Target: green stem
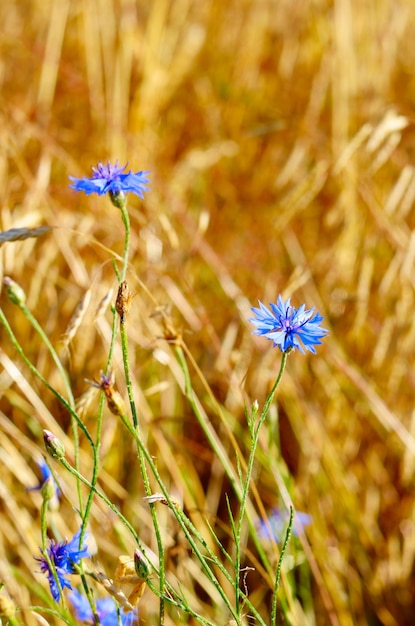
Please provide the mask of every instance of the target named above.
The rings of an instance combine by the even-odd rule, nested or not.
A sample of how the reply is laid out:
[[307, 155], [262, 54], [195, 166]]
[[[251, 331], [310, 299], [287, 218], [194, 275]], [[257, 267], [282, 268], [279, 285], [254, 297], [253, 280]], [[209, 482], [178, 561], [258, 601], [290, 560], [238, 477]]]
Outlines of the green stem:
[[272, 626], [276, 626], [277, 612], [277, 606], [278, 590], [280, 581], [282, 565], [283, 560], [289, 541], [291, 535], [294, 517], [294, 508], [290, 505], [290, 515], [289, 522], [285, 537], [284, 542], [282, 546], [277, 568], [274, 588], [272, 601], [271, 624]]
[[120, 323], [120, 329], [122, 349], [122, 354], [124, 367], [124, 371], [127, 390], [130, 405], [131, 409], [132, 417], [134, 427], [138, 434], [140, 431], [136, 407], [133, 392], [132, 385], [132, 381], [130, 371], [129, 363], [128, 340], [127, 332], [125, 323]]
[[[146, 496], [151, 495], [151, 488], [147, 473], [145, 461], [142, 451], [143, 448], [141, 435], [133, 392], [128, 353], [128, 339], [125, 322], [120, 320], [120, 329], [124, 370], [127, 389], [135, 433], [134, 438], [142, 444], [138, 446], [138, 454], [141, 473], [143, 480]], [[159, 616], [159, 622], [160, 626], [164, 624], [165, 605], [164, 600], [165, 575], [164, 556], [164, 549], [159, 524], [154, 505], [150, 504], [150, 510], [158, 548], [159, 564], [160, 607]], [[130, 238], [130, 221], [127, 206], [127, 200], [124, 194], [116, 199], [120, 202], [116, 205], [120, 208], [125, 231], [123, 262], [120, 280], [120, 284], [125, 281], [128, 265], [129, 248]]]
[[[126, 416], [122, 416], [123, 422], [136, 441], [141, 472], [144, 484], [146, 495], [151, 495], [151, 488], [146, 467], [147, 462], [169, 505], [186, 535], [191, 546], [198, 558], [209, 578], [219, 591], [232, 613], [232, 608], [227, 598], [189, 531], [183, 519], [184, 513], [175, 508], [159, 474], [157, 468], [142, 439], [133, 392], [128, 353], [128, 339], [125, 322], [121, 321], [120, 329], [125, 378], [132, 416], [133, 426]], [[158, 546], [159, 558], [160, 617], [159, 621], [160, 625], [164, 623], [164, 591], [165, 581], [164, 558], [164, 550], [154, 504], [150, 502], [150, 508]], [[119, 279], [121, 284], [125, 279], [128, 261], [130, 234], [130, 222], [125, 200], [118, 198], [117, 206], [120, 208], [125, 229], [125, 241], [122, 271]], [[209, 623], [198, 616], [202, 623]], [[187, 611], [194, 616], [194, 611]]]
[[278, 387], [285, 369], [286, 364], [289, 352], [283, 352], [282, 359], [279, 372], [277, 378], [271, 391], [267, 398], [260, 416], [258, 426], [258, 433], [262, 424], [265, 420], [268, 414], [270, 406], [273, 400], [276, 391]]
[[[64, 612], [59, 612], [53, 609], [48, 608], [41, 606], [31, 605], [33, 606], [24, 607], [34, 613], [45, 614], [49, 616], [52, 616], [63, 622], [69, 626], [78, 626], [78, 621], [77, 623], [66, 608]], [[37, 616], [37, 622], [39, 619]]]
[[[69, 463], [65, 458], [58, 459], [64, 468], [85, 485], [99, 497], [124, 524], [130, 532], [139, 548], [145, 556], [146, 552], [134, 528], [113, 503], [95, 486], [72, 466]], [[177, 513], [163, 484], [152, 459], [141, 440], [137, 440], [137, 436], [131, 424], [126, 416], [122, 416], [123, 422], [133, 436], [143, 451], [147, 460], [150, 464], [162, 491], [170, 505], [171, 510], [176, 514]], [[171, 602], [181, 609], [200, 620], [200, 623], [205, 623], [210, 625], [211, 623], [205, 620], [195, 612], [182, 600], [174, 600], [173, 597], [177, 595], [176, 591], [167, 583], [167, 589], [170, 595], [166, 596], [163, 589], [163, 601]], [[147, 581], [148, 586], [160, 597], [160, 593]], [[153, 569], [155, 568], [147, 558], [147, 564]], [[192, 547], [198, 552], [197, 547], [193, 542]]]
[[125, 230], [125, 238], [124, 245], [123, 262], [120, 283], [125, 281], [128, 264], [129, 249], [130, 237], [130, 221], [128, 212], [127, 208], [127, 204], [126, 200], [120, 207], [122, 218], [124, 224]]
[[[19, 306], [25, 316], [39, 335], [49, 351], [56, 366], [63, 380], [68, 398], [68, 404], [70, 408], [71, 419], [74, 444], [75, 468], [79, 472], [79, 449], [78, 420], [76, 414], [75, 401], [69, 379], [66, 371], [57, 353], [43, 329], [31, 312], [26, 306], [24, 302], [20, 302]], [[77, 484], [79, 507], [80, 513], [82, 520], [81, 531], [79, 539], [79, 545], [82, 545], [85, 532], [91, 509], [93, 497], [93, 491], [89, 490], [87, 505], [84, 514], [82, 510], [82, 496], [80, 486], [80, 482], [78, 479]], [[97, 481], [98, 471], [98, 463], [100, 431], [100, 426], [102, 422], [102, 408], [100, 412], [101, 419], [98, 420], [98, 425], [97, 446], [92, 443], [93, 459], [93, 469], [92, 484], [95, 485]], [[93, 612], [95, 624], [99, 626], [100, 622], [95, 606], [83, 573], [82, 568], [79, 570], [85, 591]], [[59, 588], [61, 589], [59, 581], [55, 569], [48, 556], [46, 549], [44, 547], [44, 553]], [[44, 518], [42, 518], [42, 541], [45, 546], [46, 528]]]
[[[145, 492], [148, 497], [152, 492], [147, 472], [145, 457], [143, 451], [145, 447], [142, 440], [141, 432], [138, 420], [137, 411], [133, 394], [128, 352], [128, 338], [125, 323], [120, 323], [120, 328], [124, 369], [127, 389], [133, 422], [133, 428], [126, 417], [123, 421], [129, 429], [137, 444], [137, 448], [141, 475], [143, 480]], [[150, 503], [150, 510], [158, 548], [159, 562], [160, 607], [160, 617], [159, 622], [161, 626], [164, 622], [164, 592], [165, 578], [164, 555], [164, 549], [160, 531], [159, 523], [154, 505]]]
[[[208, 564], [206, 557], [202, 554], [189, 529], [191, 529], [205, 548], [207, 548], [207, 544], [181, 509], [177, 508], [172, 501], [155, 464], [150, 454], [142, 442], [134, 432], [131, 425], [125, 417], [124, 422], [135, 437], [136, 441], [152, 472], [169, 506], [185, 535], [190, 547], [201, 564], [211, 583], [214, 585], [233, 617], [236, 618], [235, 612], [228, 598]], [[209, 557], [229, 580], [229, 575], [214, 553], [209, 549]]]
[[[195, 618], [198, 622], [204, 626], [216, 626], [216, 624], [204, 618], [194, 611], [185, 601], [182, 603], [169, 596], [165, 596], [166, 603], [170, 604], [176, 607], [185, 612], [189, 615]], [[147, 580], [147, 584], [149, 588], [156, 596], [158, 592], [152, 583], [151, 580]]]
[[[54, 348], [43, 329], [27, 307], [24, 301], [15, 302], [20, 308], [32, 326], [39, 335], [46, 346], [62, 378], [68, 397], [68, 401], [59, 394], [44, 378], [26, 357], [11, 328], [1, 309], [0, 310], [0, 319], [9, 335], [14, 346], [30, 369], [62, 402], [69, 411], [71, 418], [74, 441], [75, 459], [76, 467], [79, 468], [79, 438], [77, 428], [78, 424], [87, 435], [95, 456], [95, 449], [93, 442], [85, 428], [81, 424], [79, 418], [76, 413], [75, 402], [70, 383], [67, 373]], [[62, 589], [59, 578], [56, 571], [55, 563], [50, 559], [47, 546], [47, 526], [46, 515], [48, 503], [48, 499], [44, 497], [41, 510], [41, 525], [42, 547], [43, 555], [53, 576], [53, 577], [63, 599]], [[82, 501], [80, 485], [80, 480], [77, 480], [79, 507], [82, 516]], [[96, 624], [100, 624], [98, 617], [96, 621]], [[80, 546], [82, 543], [82, 537], [80, 537]], [[92, 604], [91, 604], [92, 610], [96, 613]], [[82, 571], [80, 571], [81, 576], [83, 577]], [[89, 598], [91, 603], [93, 599]]]
[[[94, 494], [94, 489], [98, 481], [99, 465], [99, 458], [101, 442], [102, 423], [103, 417], [103, 411], [105, 399], [103, 392], [101, 394], [98, 412], [97, 425], [96, 440], [93, 449], [93, 469], [91, 479], [91, 484], [93, 488], [89, 492], [81, 527], [80, 540], [80, 545], [82, 544], [82, 540], [85, 533], [91, 512]], [[106, 374], [108, 374], [114, 350], [117, 325], [117, 318], [114, 308], [113, 313], [113, 320], [109, 354], [107, 361]]]
[[236, 601], [236, 608], [239, 615], [241, 609], [239, 580], [241, 565], [241, 540], [243, 521], [246, 514], [246, 506], [252, 475], [260, 431], [262, 426], [266, 419], [276, 391], [283, 375], [287, 361], [288, 353], [284, 352], [282, 356], [280, 368], [277, 378], [265, 402], [257, 423], [256, 423], [256, 410], [253, 410], [252, 414], [249, 418], [249, 428], [251, 436], [251, 448], [249, 454], [248, 465], [244, 482], [241, 502], [236, 530], [235, 545], [236, 545], [235, 560], [235, 573], [236, 579], [235, 583]]
[[21, 304], [20, 308], [25, 316], [36, 331], [48, 349], [63, 381], [70, 405], [74, 409], [75, 407], [75, 402], [68, 375], [55, 349], [39, 323], [25, 304]]
[[185, 535], [190, 546], [207, 574], [209, 579], [222, 597], [225, 603], [234, 617], [233, 609], [219, 583], [207, 563], [205, 558], [200, 551], [191, 533], [194, 533], [197, 538], [200, 542], [207, 550], [210, 558], [232, 584], [232, 581], [228, 573], [214, 553], [210, 550], [202, 537], [181, 509], [178, 509], [172, 501], [152, 457], [130, 422], [125, 415], [120, 417], [130, 433], [134, 438], [141, 453], [148, 464], [164, 497]]
[[41, 509], [41, 529], [42, 551], [43, 558], [46, 560], [49, 570], [52, 574], [55, 582], [60, 593], [60, 597], [63, 598], [62, 591], [62, 587], [56, 571], [55, 563], [53, 561], [49, 556], [47, 542], [48, 542], [47, 533], [47, 516], [48, 500], [47, 498], [43, 498]]
[[[236, 478], [234, 470], [228, 459], [220, 441], [202, 411], [196, 398], [193, 390], [185, 356], [183, 350], [180, 346], [175, 346], [174, 351], [184, 377], [184, 393], [202, 430], [216, 455], [219, 459], [225, 472], [240, 503], [242, 502], [243, 494], [243, 490]], [[251, 537], [260, 558], [269, 575], [273, 577], [273, 570], [270, 562], [256, 531], [255, 525], [250, 511], [245, 509], [245, 515]], [[261, 414], [262, 422], [265, 418], [271, 404], [273, 396], [283, 373], [281, 369], [279, 375]], [[285, 364], [287, 354], [283, 354], [283, 361]]]
[[138, 535], [133, 527], [114, 504], [95, 486], [68, 462], [64, 457], [58, 460], [67, 470], [96, 494], [117, 516], [125, 525], [131, 533], [141, 551], [145, 552], [143, 547], [141, 546]]
[[201, 412], [195, 397], [192, 386], [188, 367], [183, 349], [179, 346], [175, 346], [174, 352], [184, 376], [184, 392], [199, 423], [206, 437], [215, 453], [219, 459], [234, 490], [238, 497], [241, 498], [241, 491], [236, 479], [233, 468], [218, 438], [216, 433], [212, 428], [209, 422], [207, 422]]
[[[61, 376], [66, 392], [68, 398], [68, 402], [73, 412], [75, 412], [75, 401], [68, 375], [55, 349], [41, 326], [24, 302], [20, 302], [18, 306], [29, 322], [38, 334], [48, 350]], [[79, 468], [79, 437], [77, 423], [72, 414], [71, 415], [71, 422], [74, 441], [74, 454], [76, 467]], [[82, 497], [79, 483], [78, 485], [78, 498], [80, 510], [82, 511]]]
[[253, 411], [251, 416], [248, 418], [251, 437], [251, 445], [245, 480], [243, 485], [242, 500], [241, 498], [238, 520], [236, 527], [235, 544], [235, 593], [236, 609], [240, 617], [241, 608], [240, 595], [241, 593], [239, 581], [241, 565], [241, 537], [244, 518], [246, 517], [246, 507], [258, 442], [261, 428], [267, 416], [276, 391], [283, 375], [287, 361], [288, 353], [284, 352], [282, 358], [279, 372], [276, 380], [267, 398], [257, 423], [256, 422], [256, 410]]

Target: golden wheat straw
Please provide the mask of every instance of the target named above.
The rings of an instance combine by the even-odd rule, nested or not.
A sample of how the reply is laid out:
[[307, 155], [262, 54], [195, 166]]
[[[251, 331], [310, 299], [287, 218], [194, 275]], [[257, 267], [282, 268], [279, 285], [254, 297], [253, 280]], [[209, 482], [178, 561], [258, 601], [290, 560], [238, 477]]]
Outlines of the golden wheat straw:
[[113, 289], [110, 289], [101, 300], [98, 305], [95, 312], [94, 321], [96, 321], [104, 315], [108, 307], [112, 300], [112, 298], [114, 291]]
[[70, 320], [67, 328], [62, 338], [62, 348], [67, 349], [69, 345], [75, 336], [84, 318], [90, 303], [91, 299], [91, 289], [88, 289], [82, 297], [75, 309], [75, 310]]

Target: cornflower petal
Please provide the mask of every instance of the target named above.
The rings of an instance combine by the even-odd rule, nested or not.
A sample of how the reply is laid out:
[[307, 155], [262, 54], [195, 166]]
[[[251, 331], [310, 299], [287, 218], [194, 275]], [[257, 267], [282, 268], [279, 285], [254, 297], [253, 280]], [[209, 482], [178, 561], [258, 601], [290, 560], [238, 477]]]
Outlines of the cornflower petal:
[[[102, 626], [118, 626], [118, 615], [116, 605], [111, 597], [96, 600], [96, 610]], [[74, 610], [77, 620], [82, 622], [93, 623], [93, 613], [86, 597], [76, 590], [75, 590], [68, 596]], [[129, 626], [137, 623], [137, 611], [126, 612], [123, 610], [120, 611], [121, 619], [122, 626]]]
[[116, 160], [115, 165], [108, 162], [107, 166], [99, 162], [96, 167], [92, 167], [93, 173], [91, 177], [77, 178], [70, 176], [69, 177], [73, 184], [69, 187], [78, 191], [82, 191], [87, 195], [94, 193], [101, 195], [108, 193], [117, 194], [130, 192], [136, 194], [142, 199], [144, 198], [144, 192], [148, 191], [148, 185], [149, 181], [147, 175], [150, 171], [141, 171], [134, 173], [130, 170], [130, 172], [123, 173], [129, 163], [121, 167]]
[[[79, 564], [82, 558], [86, 558], [91, 556], [85, 543], [81, 546], [79, 544], [80, 534], [81, 530], [78, 530], [69, 543], [65, 542], [61, 549], [61, 554], [60, 556], [62, 565], [58, 564], [70, 573], [76, 573], [75, 564]], [[88, 537], [88, 533], [86, 532], [83, 538], [85, 542]]]
[[[75, 565], [79, 564], [82, 558], [90, 556], [86, 545], [79, 546], [80, 529], [74, 536], [70, 542], [66, 541], [58, 542], [51, 540], [47, 552], [49, 559], [54, 566], [54, 571], [45, 556], [34, 558], [39, 562], [41, 571], [47, 576], [52, 596], [58, 602], [60, 599], [60, 589], [55, 577], [55, 572], [61, 588], [72, 588], [66, 575], [76, 573]], [[86, 540], [88, 534], [86, 532], [83, 539]]]
[[[282, 512], [277, 508], [273, 508], [269, 515], [267, 524], [264, 520], [257, 521], [256, 526], [259, 537], [265, 539], [269, 539], [273, 538], [276, 542], [281, 542], [285, 535], [289, 520], [289, 515], [288, 511]], [[302, 526], [303, 528], [311, 524], [312, 518], [309, 514], [301, 512], [295, 512], [295, 520], [297, 523], [297, 529], [295, 522], [292, 529], [293, 536], [298, 536], [298, 524]]]
[[74, 590], [67, 596], [74, 610], [77, 620], [84, 622], [93, 621], [93, 613], [90, 605], [86, 597], [81, 594], [78, 590]]
[[259, 300], [259, 307], [251, 307], [255, 316], [248, 320], [256, 327], [252, 334], [261, 336], [266, 335], [267, 339], [272, 340], [275, 346], [279, 347], [282, 352], [289, 352], [296, 349], [305, 354], [304, 348], [312, 353], [316, 353], [315, 346], [321, 344], [321, 340], [329, 331], [319, 326], [323, 318], [318, 312], [314, 313], [314, 308], [306, 310], [304, 303], [297, 309], [291, 305], [289, 297], [285, 302], [280, 294], [276, 303], [270, 303], [271, 311]]
[[59, 498], [61, 494], [61, 492], [57, 483], [53, 476], [48, 464], [42, 459], [41, 461], [37, 462], [37, 464], [41, 476], [38, 485], [26, 488], [26, 491], [40, 491], [47, 480], [51, 479], [53, 484], [56, 497]]
[[57, 602], [59, 602], [61, 594], [61, 589], [67, 588], [72, 589], [72, 588], [64, 572], [60, 568], [56, 567], [56, 575], [58, 579], [59, 585], [55, 577], [55, 576], [46, 559], [43, 557], [37, 558], [36, 556], [36, 560], [40, 562], [40, 568], [42, 573], [46, 574], [48, 581], [52, 597]]

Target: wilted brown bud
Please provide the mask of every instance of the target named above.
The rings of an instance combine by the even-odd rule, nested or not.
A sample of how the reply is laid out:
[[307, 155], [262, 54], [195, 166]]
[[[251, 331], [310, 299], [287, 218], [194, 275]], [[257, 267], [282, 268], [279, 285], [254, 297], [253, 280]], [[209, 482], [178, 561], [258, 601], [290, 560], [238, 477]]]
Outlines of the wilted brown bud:
[[128, 313], [132, 300], [134, 296], [131, 292], [126, 281], [120, 283], [117, 295], [115, 306], [116, 310], [120, 317], [120, 323], [124, 324], [126, 320], [126, 314]]
[[160, 319], [163, 329], [163, 336], [162, 338], [171, 343], [178, 345], [180, 345], [182, 341], [182, 337], [181, 332], [176, 329], [173, 322], [170, 311], [171, 307], [169, 305], [157, 307], [151, 317], [156, 319]]
[[109, 409], [114, 415], [121, 416], [125, 415], [126, 411], [125, 404], [123, 399], [119, 392], [114, 389], [115, 378], [113, 372], [109, 372], [107, 375], [102, 372], [100, 374], [100, 382], [95, 380], [93, 381], [86, 380], [90, 385], [99, 389], [104, 392], [107, 403]]
[[122, 397], [118, 391], [113, 390], [111, 395], [107, 394], [106, 395], [107, 404], [109, 409], [113, 414], [117, 416], [121, 416], [125, 415], [126, 410], [125, 408], [125, 404]]

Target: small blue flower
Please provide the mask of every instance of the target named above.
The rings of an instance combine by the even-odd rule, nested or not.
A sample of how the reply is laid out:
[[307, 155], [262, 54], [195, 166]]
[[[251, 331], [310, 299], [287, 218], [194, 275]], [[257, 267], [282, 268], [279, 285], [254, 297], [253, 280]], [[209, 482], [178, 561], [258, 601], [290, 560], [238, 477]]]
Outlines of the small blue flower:
[[[118, 615], [116, 605], [111, 597], [96, 600], [96, 610], [102, 626], [118, 626]], [[81, 622], [94, 623], [93, 614], [87, 598], [74, 589], [68, 597], [74, 609], [76, 619]], [[127, 612], [120, 610], [121, 622], [122, 626], [131, 626], [137, 623], [137, 610]]]
[[113, 166], [110, 162], [106, 165], [99, 163], [96, 167], [92, 167], [93, 173], [90, 178], [85, 177], [80, 179], [69, 176], [73, 184], [69, 187], [78, 191], [83, 191], [87, 195], [94, 193], [101, 195], [109, 193], [116, 195], [122, 192], [131, 192], [143, 199], [144, 197], [143, 193], [148, 190], [147, 184], [149, 181], [147, 177], [148, 171], [145, 171], [122, 173], [128, 165], [120, 166], [117, 160]]
[[[256, 526], [259, 537], [266, 539], [271, 539], [272, 536], [276, 542], [280, 542], [284, 539], [290, 516], [288, 511], [282, 512], [277, 508], [275, 508], [270, 512], [267, 524], [263, 519], [257, 522]], [[301, 512], [295, 512], [294, 523], [292, 533], [294, 536], [298, 536], [298, 532], [296, 528], [295, 522], [299, 523], [302, 527], [306, 527], [311, 523], [312, 517], [308, 514]]]
[[40, 475], [40, 479], [38, 485], [31, 487], [26, 488], [26, 491], [40, 491], [45, 483], [50, 479], [54, 487], [55, 494], [57, 498], [60, 498], [61, 492], [57, 483], [53, 476], [53, 475], [48, 464], [43, 460], [36, 463], [39, 469]]
[[[74, 536], [71, 541], [56, 542], [51, 539], [47, 552], [50, 560], [53, 564], [56, 571], [56, 575], [59, 581], [59, 586], [57, 583], [54, 572], [45, 557], [35, 557], [40, 564], [41, 571], [47, 576], [52, 596], [58, 602], [60, 599], [61, 591], [59, 587], [72, 589], [66, 575], [77, 573], [75, 566], [80, 563], [81, 559], [90, 556], [86, 545], [79, 546], [80, 529]], [[88, 533], [85, 533], [84, 540], [87, 539]]]
[[277, 304], [270, 303], [271, 311], [263, 304], [259, 300], [259, 308], [252, 307], [252, 310], [256, 316], [248, 320], [257, 327], [252, 334], [261, 335], [266, 335], [268, 339], [274, 341], [274, 346], [278, 346], [282, 352], [288, 352], [297, 349], [304, 354], [304, 350], [299, 340], [300, 339], [305, 348], [315, 354], [316, 352], [314, 346], [321, 344], [321, 340], [329, 331], [319, 326], [323, 318], [319, 313], [314, 313], [314, 308], [306, 311], [304, 303], [297, 309], [290, 305], [290, 297], [286, 302], [279, 294]]

